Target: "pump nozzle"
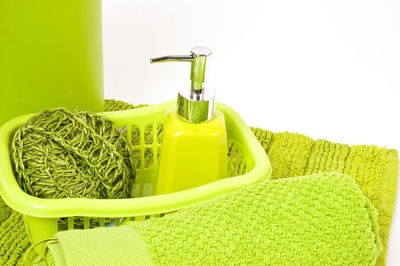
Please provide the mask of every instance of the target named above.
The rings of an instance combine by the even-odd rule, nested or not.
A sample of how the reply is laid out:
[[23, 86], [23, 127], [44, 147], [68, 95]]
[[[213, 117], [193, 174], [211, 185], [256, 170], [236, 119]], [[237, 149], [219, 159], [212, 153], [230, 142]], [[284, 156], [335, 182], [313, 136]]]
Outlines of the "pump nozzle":
[[196, 47], [191, 50], [191, 55], [172, 55], [149, 59], [151, 63], [170, 62], [191, 62], [191, 90], [183, 91], [178, 91], [177, 112], [181, 118], [193, 123], [201, 123], [209, 120], [213, 118], [215, 111], [215, 94], [213, 90], [209, 89], [205, 90], [203, 84], [205, 80], [205, 70], [207, 57], [211, 55], [212, 53], [211, 49], [204, 47]]
[[200, 91], [203, 89], [203, 85], [205, 78], [205, 73], [206, 61], [207, 57], [212, 54], [212, 50], [206, 47], [196, 47], [191, 50], [191, 55], [174, 55], [166, 56], [155, 58], [151, 58], [150, 61], [151, 63], [172, 62], [191, 62], [191, 89], [195, 91]]

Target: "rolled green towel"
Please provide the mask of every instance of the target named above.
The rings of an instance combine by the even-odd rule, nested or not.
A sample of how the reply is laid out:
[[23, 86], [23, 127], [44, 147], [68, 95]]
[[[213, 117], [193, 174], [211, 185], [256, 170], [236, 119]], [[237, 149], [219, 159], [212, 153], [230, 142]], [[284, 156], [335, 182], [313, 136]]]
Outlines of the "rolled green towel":
[[229, 264], [286, 265], [374, 265], [382, 247], [378, 234], [377, 211], [363, 194], [352, 178], [342, 174], [332, 172], [303, 177], [281, 179], [260, 183], [221, 197], [162, 217], [139, 222], [129, 222], [127, 226], [115, 228], [103, 228], [88, 230], [75, 230], [56, 233], [59, 243], [51, 245], [46, 261], [51, 265], [149, 265], [225, 265]]

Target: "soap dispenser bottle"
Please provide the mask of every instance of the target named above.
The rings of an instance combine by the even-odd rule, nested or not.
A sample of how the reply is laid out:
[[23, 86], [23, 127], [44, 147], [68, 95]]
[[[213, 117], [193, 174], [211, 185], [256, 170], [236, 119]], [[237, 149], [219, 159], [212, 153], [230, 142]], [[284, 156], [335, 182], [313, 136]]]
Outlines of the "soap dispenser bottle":
[[205, 185], [211, 182], [227, 177], [227, 136], [224, 117], [223, 113], [215, 109], [215, 92], [211, 89], [204, 86], [205, 73], [207, 57], [211, 55], [212, 51], [208, 48], [204, 47], [196, 47], [191, 50], [191, 55], [185, 56], [168, 56], [151, 59], [151, 63], [175, 61], [191, 62], [191, 89], [178, 92], [177, 106], [172, 108], [167, 111], [163, 138], [161, 146], [156, 188], [156, 194], [165, 194]]

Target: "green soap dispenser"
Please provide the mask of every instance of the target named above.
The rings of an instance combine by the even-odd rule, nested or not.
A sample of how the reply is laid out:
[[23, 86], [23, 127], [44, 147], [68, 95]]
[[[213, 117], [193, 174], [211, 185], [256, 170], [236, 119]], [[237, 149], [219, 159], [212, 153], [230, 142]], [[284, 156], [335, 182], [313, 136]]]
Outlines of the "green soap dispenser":
[[156, 194], [163, 194], [170, 193], [187, 189], [202, 186], [225, 177], [227, 177], [227, 136], [225, 126], [225, 122], [223, 113], [215, 109], [215, 95], [214, 91], [203, 86], [205, 76], [206, 60], [212, 53], [211, 49], [204, 47], [194, 47], [189, 56], [168, 56], [151, 59], [151, 63], [174, 61], [178, 61], [191, 62], [191, 89], [186, 91], [180, 91], [178, 94], [177, 106], [172, 108], [167, 111], [163, 138], [160, 153], [160, 158], [157, 179]]

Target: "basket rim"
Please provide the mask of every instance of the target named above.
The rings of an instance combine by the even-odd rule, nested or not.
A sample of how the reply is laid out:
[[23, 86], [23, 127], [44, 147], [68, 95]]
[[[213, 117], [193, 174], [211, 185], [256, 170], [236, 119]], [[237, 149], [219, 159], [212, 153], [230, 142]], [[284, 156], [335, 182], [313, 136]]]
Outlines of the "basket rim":
[[[243, 138], [254, 160], [254, 168], [244, 175], [226, 178], [201, 186], [186, 190], [163, 195], [157, 195], [144, 197], [121, 199], [97, 199], [77, 198], [45, 199], [32, 196], [22, 190], [15, 179], [9, 154], [10, 136], [16, 128], [29, 119], [33, 114], [25, 115], [12, 119], [1, 126], [0, 131], [0, 196], [9, 207], [23, 214], [36, 217], [53, 218], [77, 216], [88, 217], [123, 217], [144, 216], [172, 212], [208, 200], [213, 199], [248, 185], [270, 178], [272, 170], [268, 156], [254, 135], [236, 111], [224, 104], [217, 103], [217, 108], [240, 129], [236, 134]], [[176, 100], [160, 104], [143, 107], [136, 109], [99, 113], [101, 115], [109, 119], [125, 119], [146, 114], [159, 112], [175, 106]]]

